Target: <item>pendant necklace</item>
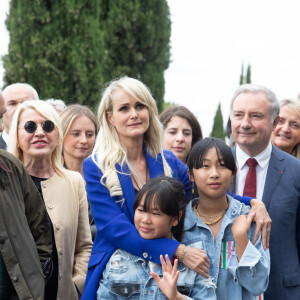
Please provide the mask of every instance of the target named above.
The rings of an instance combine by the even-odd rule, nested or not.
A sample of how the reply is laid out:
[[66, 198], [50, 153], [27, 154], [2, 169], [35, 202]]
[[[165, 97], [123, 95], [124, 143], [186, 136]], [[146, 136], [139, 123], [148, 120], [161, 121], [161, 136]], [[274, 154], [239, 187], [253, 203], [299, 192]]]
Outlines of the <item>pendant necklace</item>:
[[[198, 206], [197, 204], [194, 208], [194, 210], [199, 218], [207, 225], [211, 225], [215, 224], [222, 219], [222, 218], [226, 213], [228, 209], [229, 205], [227, 200], [227, 206], [224, 212], [218, 215], [214, 216], [208, 216], [200, 215], [197, 208]], [[214, 218], [216, 218], [213, 220], [211, 222], [210, 219]], [[207, 220], [208, 220], [210, 221], [206, 221], [204, 220], [203, 220], [203, 218]]]
[[[138, 191], [140, 191], [143, 186], [143, 184], [140, 188], [139, 184], [138, 184], [136, 179], [134, 175], [132, 174], [134, 173], [130, 173], [133, 180], [136, 186]], [[145, 185], [148, 181], [148, 166], [146, 162], [146, 180]]]

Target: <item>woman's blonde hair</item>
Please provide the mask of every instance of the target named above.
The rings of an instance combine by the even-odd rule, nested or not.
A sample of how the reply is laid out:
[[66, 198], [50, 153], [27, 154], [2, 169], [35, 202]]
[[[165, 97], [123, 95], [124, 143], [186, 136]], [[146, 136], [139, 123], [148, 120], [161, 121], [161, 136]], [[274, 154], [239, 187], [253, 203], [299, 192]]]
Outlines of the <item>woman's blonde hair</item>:
[[[294, 100], [286, 99], [281, 101], [280, 102], [280, 108], [282, 108], [284, 106], [288, 106], [291, 110], [295, 111], [299, 118], [300, 118], [300, 101], [298, 100]], [[300, 139], [299, 141], [294, 147], [291, 153], [291, 155], [292, 155], [297, 158], [300, 159]]]
[[63, 134], [63, 139], [65, 138], [72, 125], [72, 124], [75, 119], [76, 118], [80, 116], [84, 116], [90, 119], [94, 125], [95, 127], [95, 135], [97, 135], [98, 129], [97, 119], [96, 118], [94, 114], [89, 107], [77, 104], [73, 104], [73, 105], [68, 106], [65, 110], [60, 113], [59, 117], [60, 117]]
[[128, 166], [130, 171], [135, 173], [135, 171], [127, 159], [127, 150], [120, 142], [117, 130], [110, 123], [107, 118], [107, 112], [113, 112], [113, 105], [112, 101], [114, 92], [121, 89], [125, 92], [145, 105], [149, 112], [149, 127], [144, 136], [144, 142], [150, 155], [155, 159], [160, 152], [162, 156], [165, 174], [167, 176], [171, 176], [171, 170], [164, 157], [161, 147], [162, 126], [159, 120], [156, 103], [151, 94], [150, 90], [140, 81], [136, 79], [127, 77], [122, 77], [122, 78], [114, 80], [108, 83], [106, 88], [103, 92], [97, 115], [100, 127], [100, 129], [96, 139], [95, 146], [92, 154], [93, 160], [101, 170], [103, 174], [101, 181], [102, 185], [104, 183], [103, 179], [106, 179], [105, 184], [110, 191], [111, 196], [122, 195], [122, 190], [119, 182], [115, 165], [117, 162], [122, 166], [125, 162]]
[[24, 162], [23, 152], [18, 144], [18, 132], [19, 120], [22, 113], [27, 110], [32, 109], [34, 110], [48, 120], [52, 121], [58, 134], [58, 142], [56, 147], [53, 152], [51, 158], [53, 170], [60, 175], [62, 174], [61, 170], [63, 169], [61, 154], [62, 150], [62, 145], [63, 137], [60, 120], [58, 114], [52, 106], [41, 100], [31, 100], [29, 101], [25, 101], [21, 104], [19, 106], [15, 112], [11, 124], [8, 144], [7, 151], [11, 153], [17, 157], [21, 162]]

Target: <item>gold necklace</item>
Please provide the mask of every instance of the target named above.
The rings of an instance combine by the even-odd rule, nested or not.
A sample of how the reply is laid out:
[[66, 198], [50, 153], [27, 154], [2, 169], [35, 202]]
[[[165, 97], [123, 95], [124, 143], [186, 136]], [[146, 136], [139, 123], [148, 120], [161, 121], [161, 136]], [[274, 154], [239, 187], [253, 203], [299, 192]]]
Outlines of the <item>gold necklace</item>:
[[227, 211], [229, 206], [228, 201], [227, 202], [227, 206], [224, 212], [219, 215], [216, 216], [218, 216], [215, 220], [207, 222], [207, 221], [203, 220], [203, 218], [207, 219], [207, 220], [211, 217], [208, 216], [200, 215], [197, 208], [198, 205], [194, 207], [194, 210], [199, 218], [207, 225], [211, 225], [215, 224], [220, 220], [221, 220], [224, 215], [225, 215]]

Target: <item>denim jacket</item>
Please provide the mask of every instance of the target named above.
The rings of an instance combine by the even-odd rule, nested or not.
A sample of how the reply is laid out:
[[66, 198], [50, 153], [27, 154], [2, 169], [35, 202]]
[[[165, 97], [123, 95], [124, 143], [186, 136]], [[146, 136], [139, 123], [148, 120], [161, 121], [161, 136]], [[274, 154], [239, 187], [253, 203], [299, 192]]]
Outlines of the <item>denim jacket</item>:
[[[107, 264], [102, 276], [97, 294], [97, 300], [122, 299], [157, 299], [155, 300], [168, 299], [160, 290], [150, 273], [152, 270], [160, 276], [162, 276], [162, 270], [161, 265], [155, 263], [150, 263], [146, 260], [120, 249], [118, 249], [113, 254]], [[216, 300], [215, 285], [210, 278], [206, 279], [197, 273], [188, 268], [180, 262], [178, 265], [178, 271], [180, 272], [177, 284], [177, 288], [180, 293], [185, 295], [186, 299], [197, 299]], [[152, 269], [149, 265], [152, 264]]]
[[250, 208], [228, 195], [229, 207], [223, 219], [220, 231], [214, 243], [214, 237], [208, 226], [203, 221], [199, 219], [193, 208], [200, 199], [195, 199], [189, 203], [187, 207], [184, 231], [184, 235], [182, 241], [185, 245], [199, 248], [205, 250], [210, 262], [209, 274], [213, 279], [217, 286], [216, 292], [218, 300], [233, 299], [238, 300], [259, 299], [260, 295], [267, 289], [269, 276], [270, 264], [269, 250], [264, 251], [261, 241], [261, 236], [255, 245], [251, 244], [255, 231], [255, 223], [252, 224], [248, 232], [248, 244], [239, 263], [237, 258], [234, 239], [231, 231], [231, 227], [237, 217], [242, 214], [249, 214]]

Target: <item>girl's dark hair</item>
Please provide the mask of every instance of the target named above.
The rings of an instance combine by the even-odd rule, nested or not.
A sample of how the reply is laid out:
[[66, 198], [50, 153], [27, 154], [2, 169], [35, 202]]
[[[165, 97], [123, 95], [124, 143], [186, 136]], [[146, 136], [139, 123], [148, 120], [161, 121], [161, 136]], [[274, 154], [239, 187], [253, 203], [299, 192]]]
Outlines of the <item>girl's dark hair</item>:
[[232, 174], [235, 174], [236, 168], [235, 160], [230, 147], [223, 141], [217, 138], [210, 137], [212, 138], [206, 138], [196, 143], [192, 148], [188, 156], [187, 165], [190, 173], [192, 173], [192, 170], [201, 168], [203, 165], [203, 160], [206, 154], [211, 148], [215, 148], [218, 156], [218, 160], [224, 164], [226, 168], [232, 171]]
[[[178, 218], [178, 224], [175, 226], [173, 226], [171, 231], [173, 235], [177, 241], [181, 241], [183, 230], [186, 207], [187, 201], [183, 186], [179, 181], [170, 177], [162, 176], [150, 180], [149, 182], [145, 184], [141, 190], [137, 194], [134, 204], [134, 211], [138, 208], [143, 197], [144, 197], [144, 211], [148, 212], [151, 210], [153, 201], [155, 201], [155, 203], [161, 212], [169, 216]], [[182, 216], [180, 218], [180, 212], [182, 212]]]
[[184, 106], [171, 106], [166, 109], [160, 114], [159, 118], [164, 127], [165, 128], [166, 128], [171, 119], [176, 116], [187, 120], [187, 121], [191, 127], [192, 131], [192, 146], [197, 142], [203, 138], [202, 131], [200, 125], [198, 121], [192, 112]]

